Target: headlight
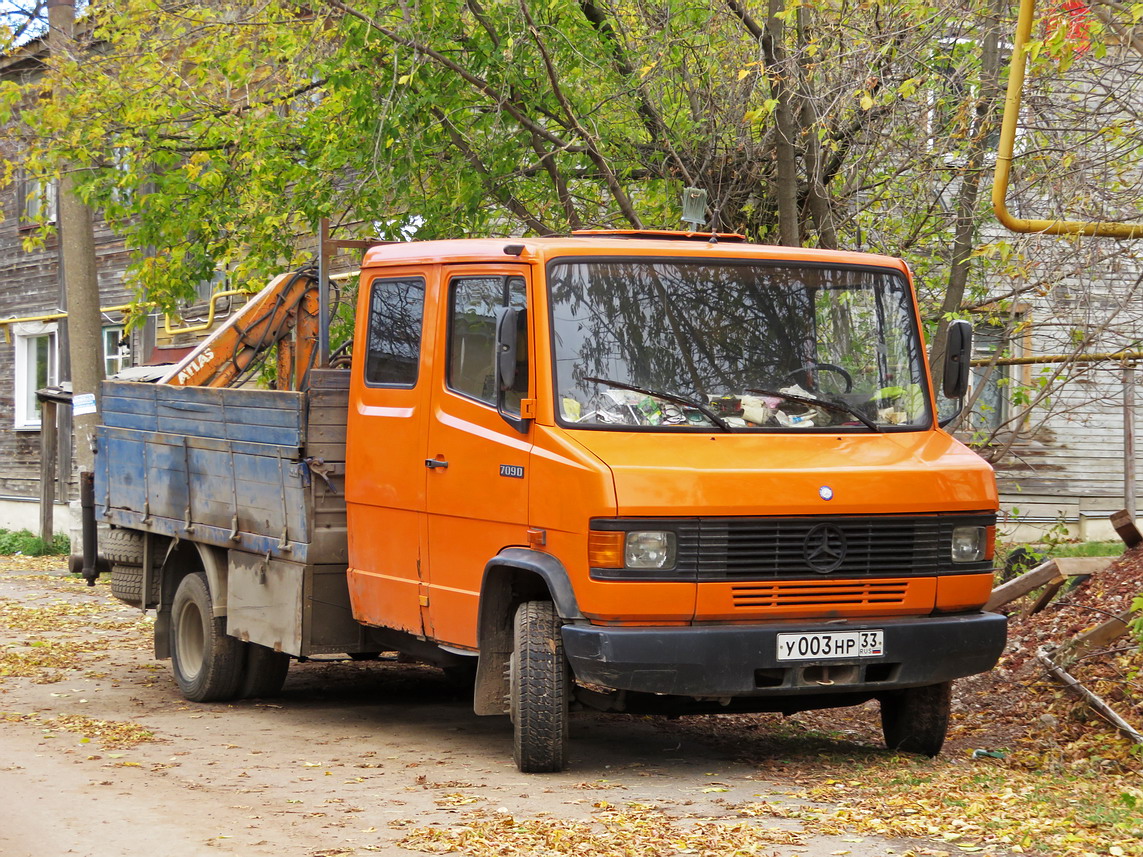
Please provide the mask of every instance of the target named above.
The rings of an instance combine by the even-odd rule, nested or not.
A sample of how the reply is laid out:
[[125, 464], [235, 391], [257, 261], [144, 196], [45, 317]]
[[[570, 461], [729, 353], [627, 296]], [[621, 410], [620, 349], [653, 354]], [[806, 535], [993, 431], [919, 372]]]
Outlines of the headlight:
[[668, 569], [674, 567], [676, 559], [676, 542], [674, 533], [667, 531], [631, 531], [626, 534], [624, 556], [624, 563], [627, 568], [638, 569]]
[[953, 562], [973, 562], [982, 560], [986, 558], [987, 536], [988, 527], [962, 526], [953, 529], [951, 543], [951, 558]]

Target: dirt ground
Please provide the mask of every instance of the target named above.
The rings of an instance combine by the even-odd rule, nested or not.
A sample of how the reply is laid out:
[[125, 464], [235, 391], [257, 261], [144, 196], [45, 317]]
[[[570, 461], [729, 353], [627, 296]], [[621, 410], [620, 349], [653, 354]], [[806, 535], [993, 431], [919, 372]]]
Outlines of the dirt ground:
[[[293, 665], [281, 698], [225, 704], [191, 704], [180, 698], [166, 666], [151, 659], [151, 621], [111, 598], [105, 581], [93, 588], [41, 563], [0, 562], [0, 790], [4, 803], [0, 856], [19, 857], [72, 854], [105, 857], [149, 853], [172, 857], [219, 854], [321, 856], [412, 853], [640, 855], [705, 854], [810, 855], [938, 855], [967, 851], [1008, 854], [1001, 846], [938, 848], [931, 840], [887, 838], [814, 821], [837, 815], [837, 805], [807, 802], [805, 766], [785, 779], [780, 764], [761, 766], [742, 753], [742, 743], [781, 725], [780, 716], [755, 716], [711, 737], [700, 719], [679, 726], [659, 720], [583, 713], [573, 718], [570, 767], [559, 775], [521, 775], [511, 761], [511, 730], [506, 718], [477, 718], [468, 700], [435, 669], [385, 660], [363, 664], [346, 660]], [[869, 728], [870, 712], [858, 714], [853, 753], [892, 758], [856, 733]], [[883, 815], [917, 811], [886, 804]], [[824, 768], [814, 782], [833, 784]]]

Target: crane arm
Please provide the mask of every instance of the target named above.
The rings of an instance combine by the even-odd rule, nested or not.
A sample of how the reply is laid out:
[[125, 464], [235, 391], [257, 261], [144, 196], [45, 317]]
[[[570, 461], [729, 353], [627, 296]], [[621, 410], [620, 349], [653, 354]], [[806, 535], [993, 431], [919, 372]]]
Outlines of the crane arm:
[[277, 276], [226, 322], [158, 380], [159, 383], [181, 386], [227, 387], [233, 384], [272, 346], [279, 345], [277, 389], [300, 389], [316, 353], [318, 319], [318, 282], [313, 272], [304, 270]]

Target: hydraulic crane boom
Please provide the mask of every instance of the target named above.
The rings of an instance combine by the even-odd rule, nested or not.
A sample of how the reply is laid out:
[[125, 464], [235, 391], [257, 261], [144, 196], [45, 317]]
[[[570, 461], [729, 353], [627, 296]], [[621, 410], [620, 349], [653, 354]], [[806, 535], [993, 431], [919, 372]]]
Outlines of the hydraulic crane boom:
[[230, 319], [159, 379], [158, 383], [182, 386], [226, 387], [234, 384], [271, 346], [278, 345], [278, 363], [275, 387], [283, 390], [304, 388], [307, 373], [313, 362], [317, 347], [319, 303], [317, 278], [313, 272], [304, 270], [277, 276]]

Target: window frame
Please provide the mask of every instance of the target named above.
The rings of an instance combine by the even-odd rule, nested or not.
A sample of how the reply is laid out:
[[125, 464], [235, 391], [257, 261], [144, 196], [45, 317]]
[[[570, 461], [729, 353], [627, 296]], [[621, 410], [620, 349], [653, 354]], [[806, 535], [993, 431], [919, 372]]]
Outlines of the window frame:
[[[103, 349], [104, 377], [109, 378], [117, 374], [130, 365], [129, 358], [129, 348], [127, 354], [120, 354], [119, 343], [125, 335], [125, 327], [121, 325], [102, 325], [101, 330], [101, 338]], [[108, 349], [108, 334], [117, 333], [115, 344], [115, 350], [112, 354]], [[119, 366], [113, 370], [110, 364], [114, 360]]]
[[35, 341], [48, 336], [48, 362], [45, 387], [56, 386], [59, 376], [59, 346], [58, 327], [57, 323], [26, 322], [13, 326], [14, 362], [14, 375], [13, 426], [16, 431], [40, 431], [42, 427], [42, 412], [37, 412], [34, 396], [38, 387], [35, 378], [38, 356]]
[[[426, 312], [428, 304], [428, 283], [423, 273], [414, 273], [403, 275], [376, 276], [369, 283], [368, 307], [365, 322], [365, 336], [364, 359], [362, 363], [362, 375], [365, 385], [370, 388], [387, 389], [415, 389], [420, 382], [425, 334]], [[413, 364], [415, 371], [410, 382], [395, 383], [371, 380], [369, 376], [370, 357], [373, 351], [372, 344], [372, 333], [374, 325], [374, 300], [377, 288], [380, 284], [397, 282], [417, 282], [421, 288], [420, 307], [420, 325], [417, 338], [416, 357]]]
[[[17, 191], [18, 215], [17, 222], [18, 230], [25, 231], [33, 230], [42, 226], [56, 223], [58, 219], [58, 184], [52, 179], [45, 180], [31, 175], [25, 168], [19, 168], [17, 176], [16, 187]], [[38, 220], [39, 212], [45, 205], [49, 215], [43, 220]], [[36, 204], [33, 212], [31, 203], [34, 199]]]
[[[487, 271], [455, 272], [449, 276], [446, 289], [446, 306], [444, 385], [447, 391], [462, 398], [493, 409], [498, 409], [499, 395], [494, 389], [492, 401], [453, 386], [452, 373], [454, 350], [454, 327], [457, 285], [464, 280], [501, 280], [501, 301], [496, 308], [503, 309], [512, 306], [513, 280], [518, 280], [524, 299], [524, 311], [528, 310], [528, 278], [524, 272], [491, 270]], [[492, 366], [494, 379], [496, 374], [496, 329], [499, 319], [494, 315], [492, 337]], [[519, 406], [505, 409], [511, 415], [519, 415]], [[525, 352], [529, 354], [530, 342], [524, 342]], [[527, 398], [527, 390], [522, 397]]]

